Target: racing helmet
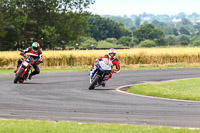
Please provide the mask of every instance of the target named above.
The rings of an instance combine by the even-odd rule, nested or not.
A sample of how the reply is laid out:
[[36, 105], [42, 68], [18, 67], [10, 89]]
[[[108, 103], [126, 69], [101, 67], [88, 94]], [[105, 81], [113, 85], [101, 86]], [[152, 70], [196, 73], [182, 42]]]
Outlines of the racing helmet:
[[115, 57], [116, 53], [115, 49], [111, 48], [112, 49], [109, 49], [108, 55], [110, 59], [116, 58]]
[[32, 48], [35, 53], [40, 47], [39, 43], [37, 42], [33, 42], [32, 47]]

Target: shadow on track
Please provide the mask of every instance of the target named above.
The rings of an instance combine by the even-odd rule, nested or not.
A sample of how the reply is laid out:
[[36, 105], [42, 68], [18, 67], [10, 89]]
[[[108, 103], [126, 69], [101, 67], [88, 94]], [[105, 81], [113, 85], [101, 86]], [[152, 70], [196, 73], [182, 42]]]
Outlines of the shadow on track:
[[94, 89], [94, 92], [96, 90], [101, 91], [114, 90], [116, 89], [106, 88], [108, 89]]

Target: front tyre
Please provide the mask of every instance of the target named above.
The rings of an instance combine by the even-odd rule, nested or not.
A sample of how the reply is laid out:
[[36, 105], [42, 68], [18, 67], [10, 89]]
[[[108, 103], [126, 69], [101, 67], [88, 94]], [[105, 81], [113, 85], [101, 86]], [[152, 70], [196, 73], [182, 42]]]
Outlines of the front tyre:
[[97, 75], [94, 80], [92, 82], [89, 87], [89, 90], [92, 90], [96, 87], [94, 87], [98, 82], [100, 79], [99, 75], [98, 77]]
[[14, 83], [16, 83], [20, 80], [20, 76], [21, 76], [24, 70], [22, 69], [20, 69], [20, 70], [17, 74], [14, 80]]

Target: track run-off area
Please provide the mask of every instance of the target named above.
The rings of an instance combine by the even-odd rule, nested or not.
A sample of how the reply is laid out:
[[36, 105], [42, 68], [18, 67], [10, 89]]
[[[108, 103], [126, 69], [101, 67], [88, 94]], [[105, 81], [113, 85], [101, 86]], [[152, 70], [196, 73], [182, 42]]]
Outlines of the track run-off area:
[[171, 100], [160, 98], [153, 98], [136, 95], [131, 95], [115, 90], [121, 86], [151, 82], [157, 82], [190, 78], [200, 77], [200, 69], [196, 68], [197, 69], [168, 69], [146, 70], [124, 70], [117, 74], [113, 74], [113, 77], [107, 82], [106, 87], [99, 87], [94, 90], [88, 90], [89, 82], [88, 72], [70, 72], [48, 73], [42, 73], [33, 77], [30, 81], [26, 81], [22, 84], [13, 84], [14, 74], [0, 75], [0, 119], [39, 120], [62, 121], [90, 122], [107, 123], [118, 123], [123, 124], [144, 125], [168, 126], [179, 127], [185, 127], [200, 128], [200, 102], [195, 102], [176, 100]]

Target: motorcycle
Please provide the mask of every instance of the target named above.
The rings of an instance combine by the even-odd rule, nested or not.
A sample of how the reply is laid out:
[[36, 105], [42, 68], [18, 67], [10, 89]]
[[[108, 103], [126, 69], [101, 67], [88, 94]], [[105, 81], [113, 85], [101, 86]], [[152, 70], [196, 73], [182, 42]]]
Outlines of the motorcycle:
[[[26, 80], [29, 75], [29, 71], [33, 72], [32, 71], [32, 67], [34, 66], [32, 66], [34, 63], [34, 59], [29, 55], [23, 54], [19, 54], [24, 57], [22, 62], [20, 66], [19, 66], [15, 75], [14, 82], [15, 83], [20, 82], [18, 83], [23, 83], [24, 81], [25, 80]], [[20, 50], [21, 52], [23, 51], [21, 50]]]
[[90, 80], [89, 90], [93, 90], [94, 88], [99, 86], [103, 84], [106, 80], [107, 76], [108, 77], [112, 70], [112, 61], [108, 59], [104, 58], [101, 61], [97, 62], [95, 66], [94, 65], [94, 69], [90, 72], [89, 80]]

